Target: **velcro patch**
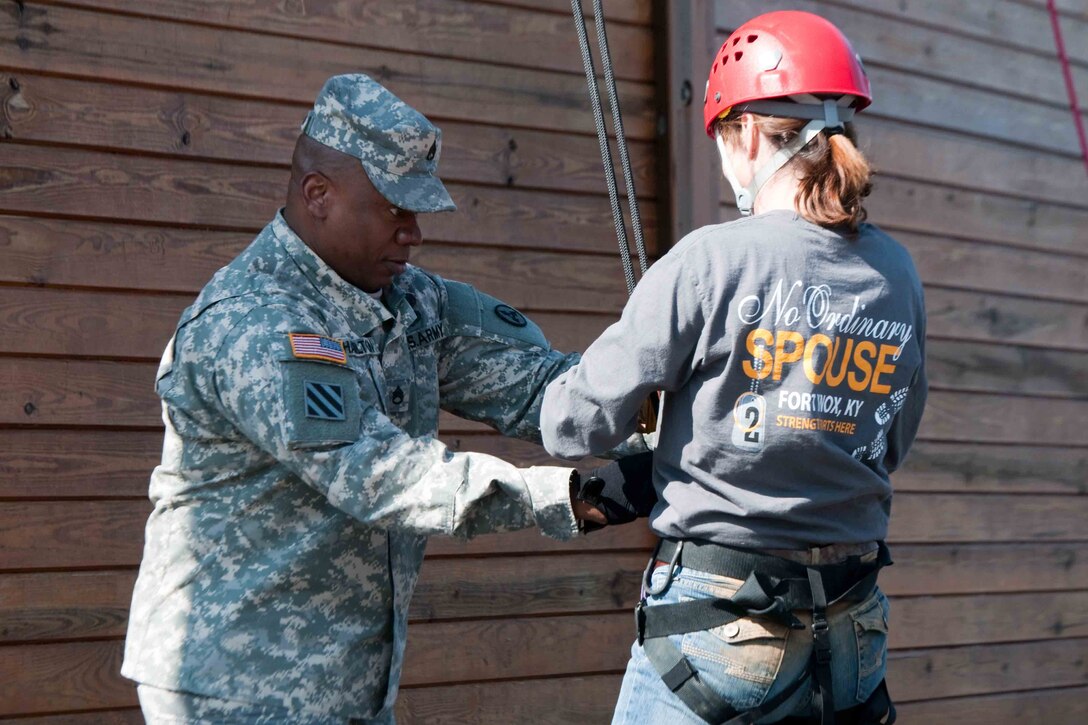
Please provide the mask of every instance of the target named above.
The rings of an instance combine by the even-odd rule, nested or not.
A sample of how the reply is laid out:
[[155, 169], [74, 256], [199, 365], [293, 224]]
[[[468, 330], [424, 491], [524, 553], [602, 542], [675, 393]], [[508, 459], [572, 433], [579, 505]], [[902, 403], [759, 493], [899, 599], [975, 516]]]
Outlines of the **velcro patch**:
[[304, 381], [304, 397], [306, 417], [322, 420], [337, 421], [347, 420], [342, 386], [327, 383]]
[[296, 358], [318, 360], [347, 365], [347, 355], [342, 341], [320, 335], [307, 333], [289, 333], [289, 336], [292, 352]]

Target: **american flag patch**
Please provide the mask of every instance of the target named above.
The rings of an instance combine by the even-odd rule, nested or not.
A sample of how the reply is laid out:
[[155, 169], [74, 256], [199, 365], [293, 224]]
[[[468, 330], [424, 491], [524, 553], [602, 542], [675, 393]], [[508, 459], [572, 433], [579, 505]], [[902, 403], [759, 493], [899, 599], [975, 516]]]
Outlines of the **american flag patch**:
[[292, 352], [296, 358], [320, 360], [342, 364], [347, 364], [347, 356], [342, 341], [315, 334], [299, 333], [289, 333]]

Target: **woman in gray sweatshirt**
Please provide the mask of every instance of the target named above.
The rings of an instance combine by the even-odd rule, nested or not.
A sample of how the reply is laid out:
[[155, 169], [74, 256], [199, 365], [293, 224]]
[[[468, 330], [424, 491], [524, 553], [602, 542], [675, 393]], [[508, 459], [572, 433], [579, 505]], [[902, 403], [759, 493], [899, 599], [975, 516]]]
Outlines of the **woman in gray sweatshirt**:
[[[924, 361], [925, 313], [921, 283], [907, 250], [865, 219], [862, 203], [870, 188], [870, 166], [854, 143], [852, 117], [870, 103], [868, 78], [848, 40], [829, 22], [809, 13], [786, 11], [763, 14], [734, 31], [715, 58], [707, 88], [705, 119], [744, 218], [696, 230], [678, 243], [641, 280], [620, 317], [546, 393], [540, 422], [545, 446], [552, 454], [573, 459], [611, 449], [635, 431], [640, 405], [654, 391], [664, 391], [653, 474], [657, 498], [649, 523], [664, 544], [650, 564], [640, 615], [642, 619], [613, 723], [771, 722], [787, 716], [870, 723], [892, 710], [881, 687], [886, 663], [888, 601], [875, 583], [875, 572], [883, 562], [892, 495], [889, 474], [900, 465], [916, 434], [927, 395]], [[706, 600], [730, 603], [658, 608]]]

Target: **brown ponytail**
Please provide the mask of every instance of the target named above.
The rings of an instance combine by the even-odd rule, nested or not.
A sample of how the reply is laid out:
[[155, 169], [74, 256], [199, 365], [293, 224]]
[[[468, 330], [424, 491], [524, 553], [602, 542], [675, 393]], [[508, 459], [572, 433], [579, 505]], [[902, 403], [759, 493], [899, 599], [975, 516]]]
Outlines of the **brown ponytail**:
[[[800, 186], [796, 199], [796, 205], [805, 219], [825, 227], [845, 227], [853, 234], [868, 215], [861, 202], [871, 191], [871, 166], [856, 146], [856, 134], [852, 123], [847, 123], [843, 132], [821, 132], [786, 165], [798, 171]], [[779, 147], [793, 140], [806, 124], [806, 120], [753, 114], [757, 127]], [[718, 121], [718, 128], [727, 141], [740, 134], [740, 114]]]

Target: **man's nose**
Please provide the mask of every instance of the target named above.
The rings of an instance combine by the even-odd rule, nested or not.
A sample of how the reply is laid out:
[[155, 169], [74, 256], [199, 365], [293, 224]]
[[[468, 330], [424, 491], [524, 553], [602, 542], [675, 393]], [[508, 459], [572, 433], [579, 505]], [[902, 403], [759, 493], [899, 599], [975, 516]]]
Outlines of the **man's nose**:
[[414, 215], [398, 228], [396, 238], [398, 244], [409, 246], [418, 246], [422, 244], [422, 234], [417, 220]]

